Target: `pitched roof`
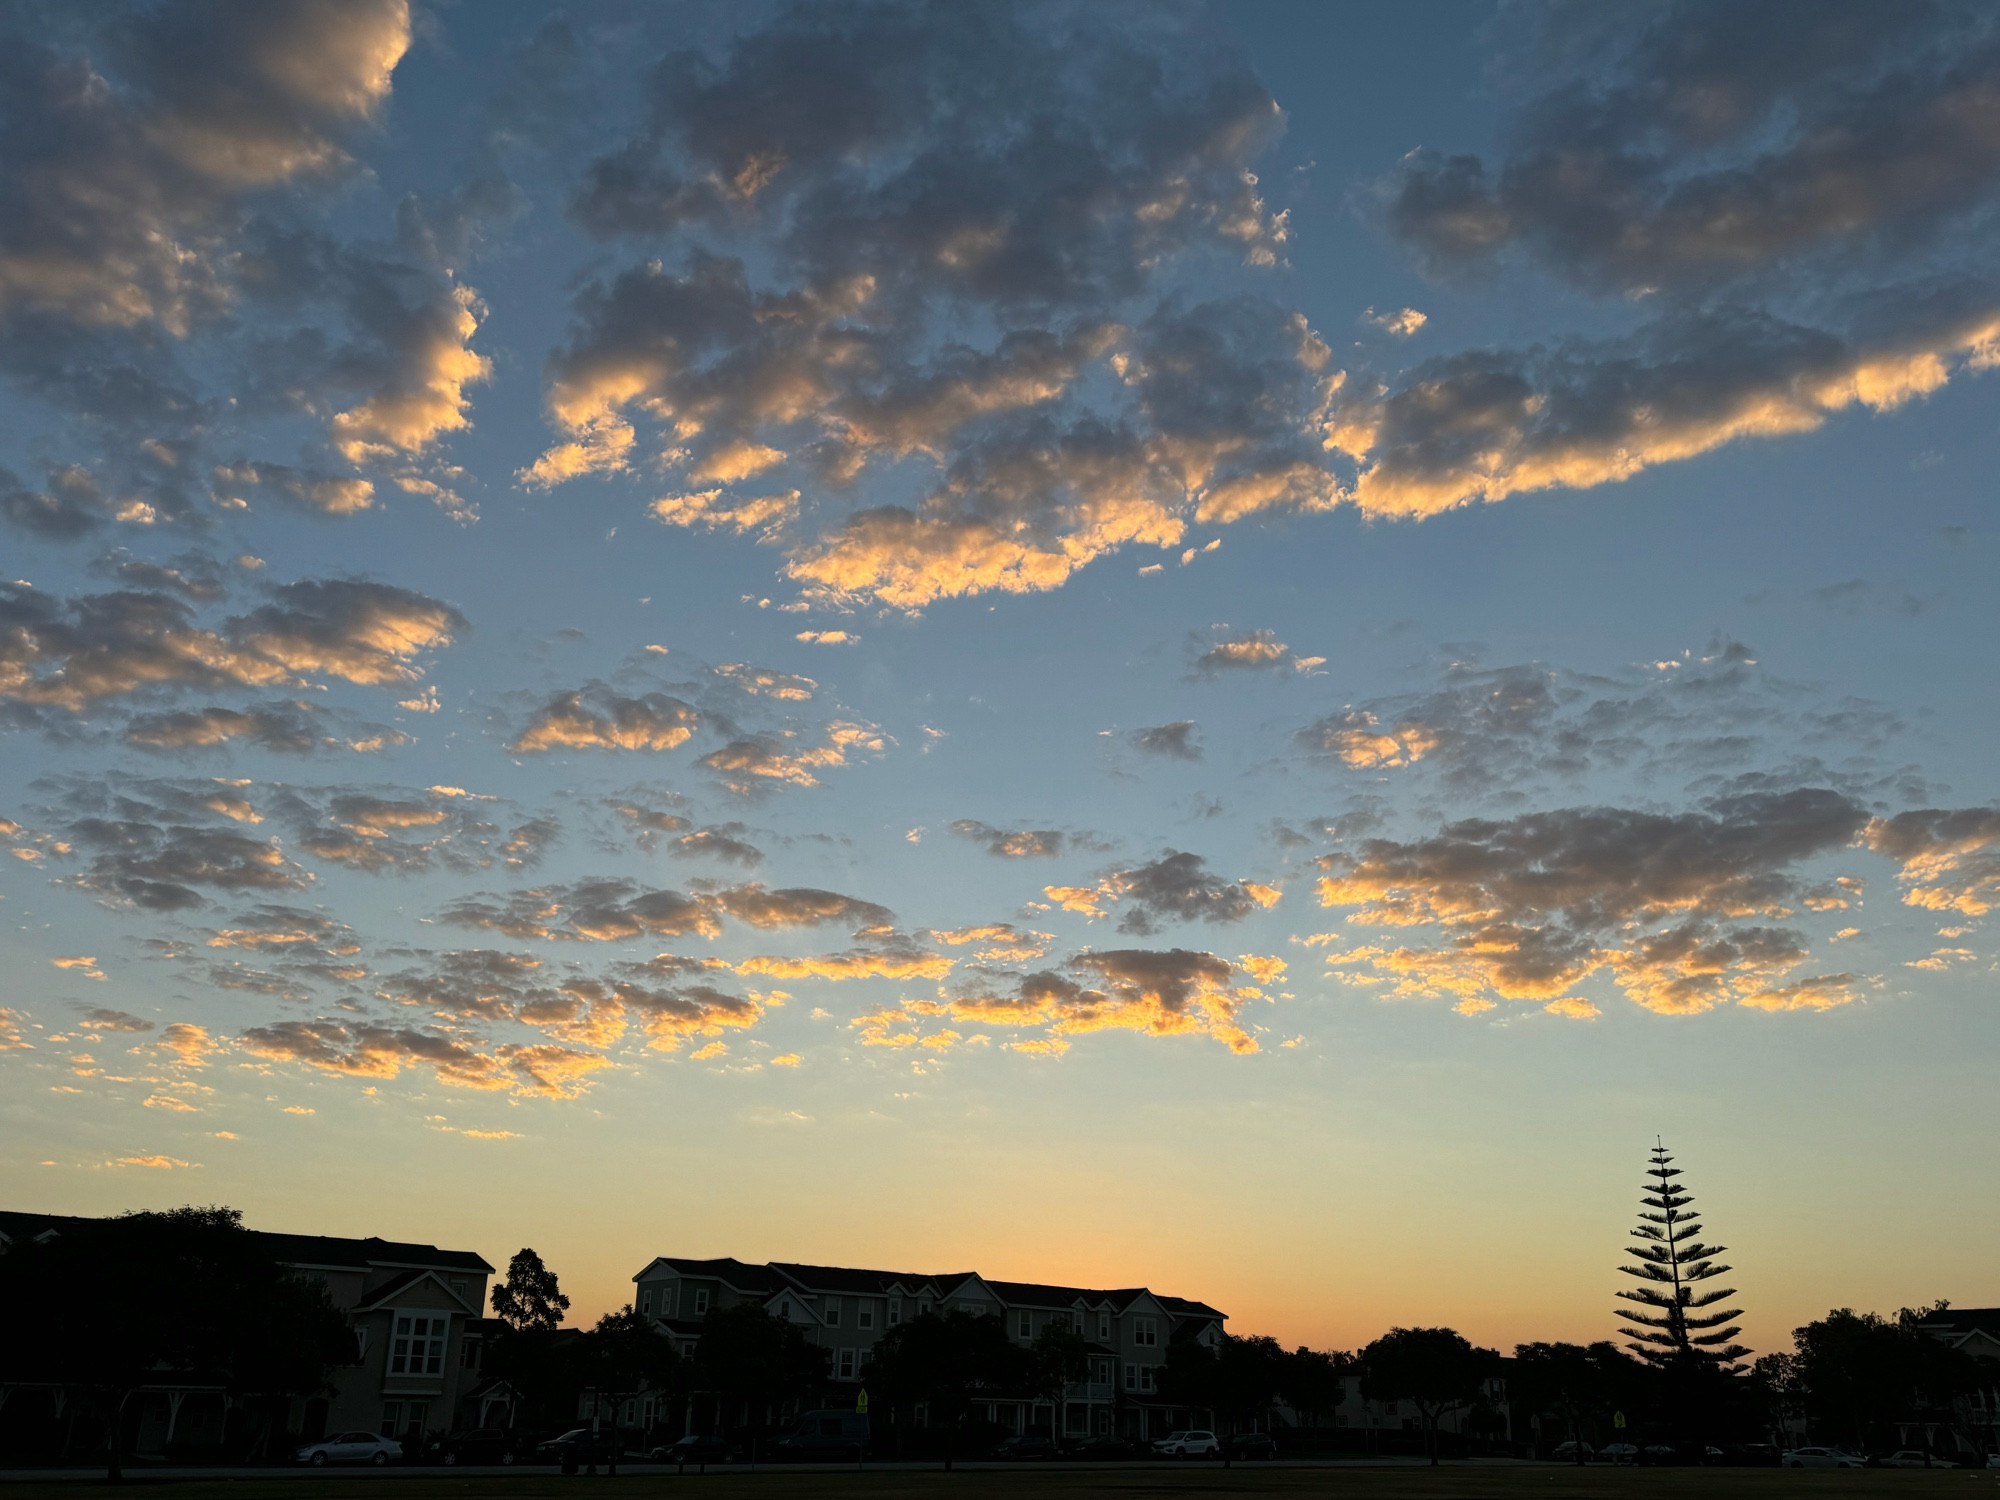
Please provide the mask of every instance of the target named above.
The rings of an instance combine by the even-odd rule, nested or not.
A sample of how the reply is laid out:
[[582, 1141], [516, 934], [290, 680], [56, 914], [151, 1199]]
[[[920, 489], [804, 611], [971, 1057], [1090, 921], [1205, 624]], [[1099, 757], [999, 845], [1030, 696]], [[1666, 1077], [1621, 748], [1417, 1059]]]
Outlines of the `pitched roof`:
[[[378, 1307], [407, 1290], [415, 1283], [425, 1280], [438, 1280], [436, 1271], [428, 1268], [402, 1270], [381, 1285], [365, 1293], [356, 1306], [362, 1309]], [[478, 1312], [467, 1299], [452, 1291], [447, 1284], [444, 1290], [470, 1312]]]
[[897, 1285], [913, 1288], [932, 1285], [934, 1278], [922, 1275], [860, 1268], [831, 1267], [798, 1263], [771, 1262], [770, 1268], [801, 1290], [864, 1294], [882, 1294]]
[[[359, 1239], [251, 1230], [278, 1261], [286, 1265], [365, 1270], [382, 1266], [417, 1267], [489, 1274], [495, 1269], [475, 1252], [442, 1250], [432, 1245], [389, 1241], [374, 1237]], [[39, 1214], [0, 1210], [0, 1233], [11, 1243], [75, 1225], [102, 1223], [108, 1220], [76, 1216]]]
[[747, 1264], [732, 1257], [704, 1259], [662, 1256], [656, 1258], [633, 1279], [638, 1279], [656, 1266], [666, 1265], [683, 1275], [718, 1279], [737, 1291], [767, 1293], [777, 1289], [778, 1279], [768, 1266]]

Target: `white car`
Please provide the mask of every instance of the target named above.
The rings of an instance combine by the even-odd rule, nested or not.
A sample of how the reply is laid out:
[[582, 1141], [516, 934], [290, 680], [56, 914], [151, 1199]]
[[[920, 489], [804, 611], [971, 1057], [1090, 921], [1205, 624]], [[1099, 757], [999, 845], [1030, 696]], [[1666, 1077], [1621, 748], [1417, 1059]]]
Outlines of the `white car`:
[[1906, 1449], [1894, 1452], [1880, 1459], [1879, 1466], [1889, 1468], [1931, 1468], [1954, 1469], [1958, 1467], [1955, 1462], [1938, 1455], [1926, 1455], [1923, 1451]]
[[1781, 1458], [1781, 1464], [1786, 1467], [1803, 1468], [1846, 1468], [1859, 1469], [1865, 1466], [1865, 1460], [1855, 1455], [1836, 1449], [1821, 1446], [1808, 1446], [1785, 1452]]
[[377, 1466], [383, 1466], [402, 1457], [403, 1450], [400, 1442], [371, 1432], [358, 1431], [337, 1434], [301, 1447], [295, 1455], [298, 1462], [320, 1467], [333, 1463], [365, 1463]]
[[1216, 1434], [1207, 1430], [1187, 1430], [1172, 1433], [1154, 1442], [1153, 1449], [1156, 1455], [1170, 1457], [1214, 1457], [1220, 1454], [1221, 1444]]

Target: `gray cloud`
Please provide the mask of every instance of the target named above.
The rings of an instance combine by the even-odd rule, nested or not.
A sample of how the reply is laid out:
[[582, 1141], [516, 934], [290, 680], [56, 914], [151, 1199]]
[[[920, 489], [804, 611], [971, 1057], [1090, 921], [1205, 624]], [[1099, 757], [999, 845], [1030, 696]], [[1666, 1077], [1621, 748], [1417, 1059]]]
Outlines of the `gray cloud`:
[[880, 905], [815, 887], [770, 889], [755, 883], [691, 893], [645, 888], [625, 878], [608, 877], [494, 896], [479, 896], [455, 902], [440, 914], [440, 919], [455, 925], [493, 930], [518, 938], [620, 941], [643, 937], [720, 936], [723, 916], [757, 929], [805, 927], [837, 923], [864, 930], [888, 926], [893, 914]]
[[101, 700], [152, 690], [301, 686], [323, 677], [372, 686], [415, 681], [418, 653], [448, 644], [468, 627], [452, 606], [407, 589], [356, 580], [306, 580], [270, 589], [271, 602], [212, 628], [198, 624], [189, 603], [167, 594], [129, 590], [62, 600], [20, 584], [0, 584], [0, 699], [80, 715]]
[[1169, 723], [1132, 730], [1128, 737], [1134, 746], [1145, 753], [1191, 761], [1202, 760], [1202, 748], [1198, 736], [1198, 725], [1193, 721], [1176, 721]]
[[746, 866], [754, 866], [762, 862], [764, 856], [760, 849], [741, 836], [749, 831], [741, 823], [728, 823], [704, 828], [679, 836], [674, 842], [675, 852], [680, 855], [710, 857]]
[[516, 753], [535, 753], [552, 749], [665, 750], [676, 748], [690, 739], [701, 719], [691, 706], [664, 693], [648, 693], [636, 698], [620, 696], [603, 683], [592, 682], [583, 689], [560, 693], [537, 711], [508, 747]]
[[1567, 58], [1524, 111], [1505, 157], [1491, 172], [1478, 158], [1415, 151], [1386, 186], [1385, 213], [1391, 228], [1439, 267], [1459, 266], [1516, 247], [1594, 288], [1618, 292], [1709, 284], [1836, 247], [1848, 256], [1872, 234], [1906, 242], [1991, 199], [2000, 178], [2000, 140], [1987, 117], [2000, 77], [2000, 40], [1976, 10], [1927, 4], [1777, 3], [1745, 8], [1711, 0], [1680, 0], [1632, 21], [1571, 6], [1527, 12], [1542, 59]]
[[[1727, 1001], [1783, 1009], [1773, 985], [1810, 955], [1802, 934], [1750, 920], [1791, 918], [1799, 905], [1822, 910], [1850, 904], [1858, 882], [1810, 888], [1801, 871], [1808, 861], [1848, 847], [1871, 823], [1865, 810], [1837, 791], [1810, 789], [1713, 799], [1696, 810], [1662, 814], [1615, 807], [1565, 808], [1503, 820], [1464, 819], [1416, 841], [1365, 838], [1352, 850], [1322, 857], [1321, 902], [1350, 912], [1348, 922], [1400, 932], [1432, 929], [1443, 941], [1434, 947], [1364, 945], [1329, 960], [1395, 977], [1403, 993], [1456, 993], [1465, 1011], [1489, 1008], [1488, 995], [1553, 1002], [1561, 1013], [1595, 1014], [1593, 1006], [1567, 998], [1572, 987], [1607, 966], [1629, 999], [1664, 1013], [1689, 1013]], [[1825, 977], [1790, 996], [1798, 1005], [1830, 1005], [1848, 999], [1853, 975]]]
[[1064, 835], [1060, 830], [1005, 830], [971, 819], [959, 819], [950, 824], [950, 830], [954, 835], [983, 845], [988, 854], [1011, 858], [1053, 857], [1063, 853]]
[[[1260, 199], [1250, 165], [1282, 124], [1275, 102], [1243, 65], [1169, 21], [1137, 33], [1075, 6], [1022, 11], [911, 4], [838, 12], [796, 6], [737, 38], [720, 59], [675, 52], [655, 72], [646, 127], [590, 167], [571, 212], [599, 236], [640, 235], [677, 251], [583, 288], [571, 339], [551, 363], [550, 412], [562, 438], [525, 476], [536, 484], [628, 469], [652, 446], [668, 449], [678, 491], [652, 507], [661, 522], [756, 533], [787, 548], [786, 572], [811, 597], [919, 608], [943, 596], [1053, 588], [1093, 557], [1129, 544], [1179, 546], [1188, 524], [1333, 503], [1317, 425], [1335, 385], [1326, 349], [1297, 314], [1257, 297], [1221, 297], [1192, 308], [1171, 295], [1172, 267], [1202, 256], [1275, 264], [1285, 230]], [[918, 505], [832, 512], [865, 472], [912, 459], [934, 465], [936, 481]], [[758, 244], [760, 255], [722, 256], [709, 246], [726, 238]]]

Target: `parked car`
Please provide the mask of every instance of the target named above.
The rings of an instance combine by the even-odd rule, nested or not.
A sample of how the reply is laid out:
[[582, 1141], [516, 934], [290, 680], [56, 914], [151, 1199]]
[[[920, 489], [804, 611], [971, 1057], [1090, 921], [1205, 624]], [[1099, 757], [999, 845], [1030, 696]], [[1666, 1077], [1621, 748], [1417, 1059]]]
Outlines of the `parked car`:
[[376, 1466], [383, 1466], [402, 1457], [403, 1451], [401, 1442], [370, 1432], [356, 1431], [338, 1434], [301, 1447], [295, 1455], [298, 1462], [320, 1467], [335, 1463], [364, 1463]]
[[682, 1437], [672, 1444], [656, 1447], [650, 1451], [649, 1457], [655, 1460], [682, 1465], [733, 1462], [738, 1460], [737, 1451], [721, 1437], [711, 1435], [691, 1434]]
[[1954, 1469], [1958, 1467], [1957, 1463], [1937, 1455], [1926, 1455], [1922, 1450], [1904, 1449], [1889, 1454], [1876, 1461], [1878, 1467], [1899, 1468], [1931, 1468]]
[[1556, 1461], [1574, 1463], [1578, 1460], [1580, 1448], [1582, 1459], [1587, 1463], [1596, 1456], [1596, 1451], [1592, 1445], [1574, 1440], [1566, 1440], [1555, 1447], [1551, 1455]]
[[1599, 1458], [1606, 1462], [1621, 1464], [1632, 1464], [1638, 1462], [1639, 1452], [1637, 1445], [1624, 1442], [1615, 1442], [1604, 1446], [1599, 1452]]
[[447, 1435], [438, 1440], [428, 1457], [434, 1456], [436, 1461], [448, 1466], [467, 1465], [512, 1465], [522, 1457], [522, 1444], [510, 1430], [495, 1428], [481, 1428]]
[[1277, 1458], [1277, 1451], [1275, 1441], [1271, 1434], [1262, 1432], [1235, 1434], [1227, 1441], [1226, 1450], [1229, 1458], [1244, 1460], [1269, 1460]]
[[994, 1458], [1002, 1460], [1051, 1460], [1063, 1456], [1057, 1444], [1045, 1436], [1023, 1434], [1009, 1437], [1000, 1443], [994, 1451]]
[[835, 1409], [811, 1411], [801, 1415], [773, 1447], [773, 1457], [782, 1460], [803, 1461], [858, 1460], [865, 1451], [870, 1434], [869, 1417], [855, 1412]]
[[1220, 1456], [1221, 1444], [1215, 1433], [1207, 1430], [1182, 1430], [1154, 1442], [1153, 1450], [1156, 1456], [1184, 1458]]
[[1797, 1468], [1847, 1468], [1858, 1469], [1865, 1466], [1865, 1460], [1860, 1457], [1837, 1449], [1821, 1446], [1807, 1446], [1785, 1452], [1781, 1461], [1783, 1466]]
[[1120, 1461], [1143, 1457], [1143, 1450], [1127, 1440], [1108, 1434], [1104, 1434], [1090, 1439], [1073, 1449], [1073, 1456], [1086, 1461]]
[[2000, 1470], [2000, 1453], [1994, 1453], [1987, 1456], [1985, 1467], [1990, 1470]]
[[591, 1464], [609, 1461], [617, 1455], [619, 1446], [614, 1435], [593, 1433], [590, 1428], [574, 1428], [539, 1444], [535, 1448], [535, 1456], [545, 1462]]

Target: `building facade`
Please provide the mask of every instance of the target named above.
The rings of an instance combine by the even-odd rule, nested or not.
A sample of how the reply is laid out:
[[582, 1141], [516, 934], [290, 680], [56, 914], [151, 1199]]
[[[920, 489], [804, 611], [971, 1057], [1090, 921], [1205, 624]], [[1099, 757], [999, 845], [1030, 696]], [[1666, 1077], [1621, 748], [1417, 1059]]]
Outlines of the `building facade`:
[[1222, 1334], [1227, 1315], [1202, 1302], [1157, 1294], [1145, 1288], [1098, 1289], [996, 1280], [969, 1271], [935, 1275], [779, 1262], [752, 1264], [736, 1260], [657, 1257], [635, 1275], [634, 1307], [689, 1353], [699, 1342], [703, 1321], [715, 1310], [750, 1301], [801, 1329], [811, 1343], [827, 1351], [829, 1380], [835, 1391], [859, 1392], [878, 1341], [901, 1322], [931, 1312], [961, 1311], [1000, 1318], [1009, 1339], [1026, 1348], [1054, 1321], [1068, 1322], [1089, 1344], [1089, 1376], [1070, 1385], [1059, 1404], [1027, 1396], [983, 1403], [987, 1420], [1016, 1432], [1048, 1432], [1056, 1422], [1070, 1438], [1114, 1434], [1140, 1439], [1158, 1436], [1184, 1417], [1159, 1395], [1159, 1372], [1171, 1341], [1179, 1335], [1214, 1344]]
[[[355, 1333], [355, 1363], [332, 1372], [326, 1392], [291, 1398], [286, 1410], [257, 1414], [279, 1437], [309, 1440], [340, 1431], [367, 1430], [419, 1445], [428, 1435], [479, 1422], [485, 1298], [493, 1267], [476, 1253], [405, 1242], [251, 1231], [276, 1262], [322, 1284]], [[143, 1395], [132, 1448], [139, 1455], [223, 1448], [239, 1440], [245, 1415], [220, 1388], [163, 1382]], [[0, 1252], [25, 1239], [60, 1239], [65, 1227], [86, 1221], [64, 1216], [0, 1212]], [[38, 1387], [5, 1391], [7, 1405], [22, 1402], [60, 1422], [68, 1399], [59, 1389]]]

